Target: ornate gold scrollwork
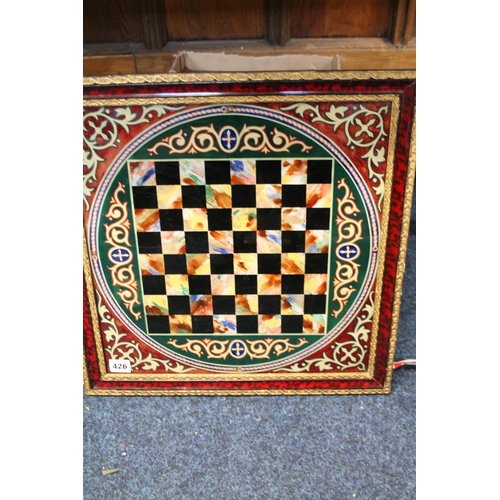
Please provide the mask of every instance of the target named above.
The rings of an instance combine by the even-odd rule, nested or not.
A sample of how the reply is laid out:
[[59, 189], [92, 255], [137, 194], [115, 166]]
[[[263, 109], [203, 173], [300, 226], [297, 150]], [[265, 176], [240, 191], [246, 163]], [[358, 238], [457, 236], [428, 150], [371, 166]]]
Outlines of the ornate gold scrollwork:
[[167, 148], [170, 154], [193, 154], [222, 151], [228, 153], [232, 153], [236, 151], [247, 151], [258, 152], [266, 154], [270, 152], [289, 152], [290, 148], [295, 145], [301, 146], [301, 152], [308, 152], [312, 147], [297, 139], [280, 131], [276, 128], [268, 135], [266, 131], [266, 126], [249, 126], [245, 124], [239, 132], [233, 127], [224, 126], [218, 132], [212, 124], [208, 126], [198, 127], [191, 126], [191, 134], [187, 140], [188, 134], [182, 130], [170, 136], [166, 137], [147, 150], [152, 154], [157, 154], [158, 148], [163, 147]]
[[215, 340], [206, 338], [204, 339], [186, 339], [185, 343], [181, 345], [178, 344], [176, 339], [171, 339], [167, 342], [172, 346], [200, 357], [206, 353], [207, 359], [225, 359], [229, 356], [240, 359], [248, 355], [250, 359], [270, 359], [270, 353], [274, 350], [274, 355], [279, 356], [292, 351], [307, 343], [305, 338], [298, 339], [298, 344], [292, 344], [288, 338], [284, 339], [273, 339], [269, 338], [265, 339], [252, 341], [247, 339], [227, 340]]

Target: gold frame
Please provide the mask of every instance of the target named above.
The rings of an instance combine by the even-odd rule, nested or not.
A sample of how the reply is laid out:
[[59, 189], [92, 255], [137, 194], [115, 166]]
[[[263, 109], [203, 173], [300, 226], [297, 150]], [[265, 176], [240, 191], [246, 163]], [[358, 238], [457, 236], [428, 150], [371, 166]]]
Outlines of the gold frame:
[[[170, 395], [207, 396], [211, 395], [230, 396], [279, 395], [322, 395], [345, 394], [389, 394], [391, 387], [393, 366], [396, 344], [409, 229], [416, 168], [416, 117], [414, 113], [411, 135], [407, 182], [403, 208], [402, 228], [395, 284], [393, 310], [387, 370], [384, 386], [380, 388], [360, 389], [267, 390], [261, 389], [248, 391], [207, 389], [201, 390], [168, 390], [162, 389], [134, 390], [93, 389], [90, 384], [89, 375], [84, 353], [83, 357], [83, 375], [85, 392], [90, 395], [127, 396], [163, 396]], [[347, 80], [416, 79], [416, 71], [348, 71], [318, 72], [306, 71], [299, 72], [245, 73], [196, 73], [153, 75], [119, 75], [92, 77], [84, 77], [83, 85], [98, 85], [103, 86], [121, 84], [196, 82], [205, 83], [272, 81]], [[114, 97], [103, 99], [84, 99], [84, 105], [95, 106], [129, 104], [171, 104], [172, 102], [189, 104], [202, 103], [206, 104], [227, 101], [227, 97], [207, 97], [141, 98], [123, 99]], [[289, 102], [297, 98], [286, 96], [230, 96], [233, 102], [255, 102], [278, 101]], [[92, 282], [87, 247], [84, 233], [84, 262], [85, 280], [90, 291]], [[345, 376], [337, 375], [336, 379], [365, 379], [373, 376], [373, 364], [371, 359], [369, 371], [356, 374], [350, 373]], [[96, 303], [93, 294], [88, 293], [94, 332], [99, 332]], [[177, 376], [167, 375], [141, 374], [141, 380], [167, 380], [173, 377], [180, 380]], [[281, 378], [289, 380], [293, 378], [303, 379], [305, 374], [298, 375], [288, 374], [282, 376], [265, 374], [263, 378], [275, 380]], [[104, 375], [103, 380], [136, 380], [127, 375], [113, 374], [111, 377]], [[387, 229], [388, 209], [387, 204], [382, 219], [383, 231]], [[301, 100], [307, 101], [318, 98], [315, 96], [302, 96]], [[219, 375], [208, 375], [207, 380], [220, 380]], [[227, 373], [226, 379], [236, 380], [235, 373]], [[100, 358], [98, 367], [105, 370], [104, 361]], [[380, 100], [387, 100], [390, 95], [379, 95]], [[377, 291], [378, 306], [380, 306], [381, 292]], [[325, 101], [333, 100], [332, 96], [324, 95]], [[348, 96], [345, 100], [356, 100], [356, 96]], [[323, 379], [327, 378], [323, 373], [319, 378]], [[380, 267], [384, 270], [383, 258]], [[377, 276], [382, 271], [377, 268]], [[342, 100], [338, 95], [335, 100]], [[371, 353], [375, 354], [374, 345]], [[252, 377], [259, 374], [248, 374]], [[103, 355], [99, 351], [99, 358]]]

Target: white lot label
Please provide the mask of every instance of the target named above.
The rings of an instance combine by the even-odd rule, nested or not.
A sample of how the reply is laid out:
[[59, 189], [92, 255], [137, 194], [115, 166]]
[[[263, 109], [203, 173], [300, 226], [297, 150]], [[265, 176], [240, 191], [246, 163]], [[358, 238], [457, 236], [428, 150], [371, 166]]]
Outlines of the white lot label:
[[109, 360], [109, 369], [111, 373], [131, 373], [131, 371], [130, 360]]

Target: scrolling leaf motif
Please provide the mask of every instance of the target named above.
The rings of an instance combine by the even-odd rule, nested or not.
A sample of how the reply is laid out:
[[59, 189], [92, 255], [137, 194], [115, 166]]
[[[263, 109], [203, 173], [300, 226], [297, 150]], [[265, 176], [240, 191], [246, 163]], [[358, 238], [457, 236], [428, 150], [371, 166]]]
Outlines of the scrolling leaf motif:
[[187, 368], [179, 363], [168, 360], [161, 360], [153, 357], [151, 353], [146, 356], [142, 353], [138, 342], [124, 340], [126, 333], [120, 333], [114, 320], [106, 306], [102, 302], [101, 295], [96, 291], [98, 302], [98, 311], [103, 328], [105, 339], [109, 345], [104, 350], [109, 353], [111, 359], [130, 361], [132, 370], [138, 370], [155, 371], [162, 367], [166, 372], [183, 373], [196, 370], [194, 368]]
[[[337, 199], [338, 205], [338, 214], [335, 221], [338, 229], [337, 249], [351, 245], [357, 248], [356, 243], [363, 238], [362, 233], [362, 220], [358, 220], [354, 218], [360, 211], [355, 202], [354, 196], [347, 185], [345, 179], [343, 178], [338, 181], [339, 189], [344, 189], [344, 195], [341, 199]], [[336, 270], [333, 285], [333, 291], [332, 302], [337, 303], [339, 308], [333, 309], [331, 315], [337, 318], [344, 308], [349, 298], [356, 289], [350, 284], [357, 282], [359, 277], [359, 269], [360, 265], [353, 260], [359, 257], [359, 252], [354, 259], [347, 258], [337, 251], [336, 253], [340, 260], [336, 260]]]
[[128, 203], [120, 200], [119, 195], [125, 193], [125, 186], [119, 182], [111, 199], [109, 210], [105, 216], [112, 222], [109, 224], [104, 224], [106, 236], [105, 242], [111, 246], [108, 252], [108, 258], [115, 264], [108, 268], [111, 270], [112, 285], [121, 287], [117, 293], [122, 300], [125, 306], [137, 320], [141, 317], [141, 313], [133, 310], [135, 305], [140, 305], [138, 294], [138, 285], [133, 268], [132, 257], [132, 252], [126, 248], [131, 247], [129, 236], [130, 222], [127, 209]]
[[84, 168], [83, 185], [84, 200], [87, 212], [90, 208], [88, 200], [95, 188], [92, 184], [97, 179], [96, 175], [98, 166], [104, 159], [100, 154], [110, 147], [117, 148], [119, 129], [121, 128], [129, 134], [131, 126], [149, 122], [155, 113], [158, 118], [165, 115], [169, 111], [176, 111], [185, 108], [185, 106], [174, 107], [165, 105], [153, 105], [142, 107], [140, 112], [133, 112], [130, 107], [107, 108], [103, 107], [83, 114], [83, 164]]
[[301, 146], [301, 152], [308, 152], [312, 147], [297, 139], [280, 131], [275, 127], [269, 136], [266, 131], [266, 126], [249, 126], [245, 124], [239, 132], [233, 129], [234, 137], [224, 144], [229, 139], [223, 136], [223, 132], [228, 130], [228, 127], [223, 127], [217, 132], [212, 123], [210, 126], [197, 127], [191, 126], [191, 135], [187, 141], [188, 134], [182, 130], [161, 140], [147, 150], [151, 155], [158, 154], [157, 150], [161, 147], [167, 148], [170, 154], [193, 154], [222, 151], [228, 153], [232, 153], [236, 151], [247, 151], [258, 152], [266, 154], [270, 152], [289, 152], [292, 146]]
[[[307, 343], [305, 338], [298, 339], [298, 344], [292, 344], [288, 338], [284, 339], [274, 339], [268, 338], [254, 341], [248, 340], [238, 339], [238, 343], [245, 345], [244, 349], [238, 358], [242, 358], [247, 355], [252, 359], [270, 359], [270, 353], [274, 350], [274, 355], [279, 356], [292, 351]], [[232, 345], [235, 343], [228, 340], [216, 340], [205, 338], [207, 339], [187, 339], [184, 345], [179, 345], [176, 339], [169, 340], [168, 343], [174, 347], [198, 356], [200, 359], [204, 354], [209, 359], [226, 359], [228, 355], [232, 355]]]
[[331, 105], [329, 110], [322, 114], [319, 107], [304, 103], [297, 103], [280, 109], [285, 110], [294, 110], [299, 116], [305, 117], [308, 112], [312, 122], [320, 122], [332, 125], [334, 133], [342, 126], [347, 139], [346, 146], [364, 148], [369, 150], [361, 158], [366, 159], [370, 179], [373, 183], [374, 192], [379, 197], [378, 208], [380, 212], [385, 188], [384, 173], [377, 171], [382, 163], [386, 161], [386, 147], [378, 144], [387, 134], [384, 129], [384, 119], [382, 115], [387, 114], [389, 110], [388, 105], [382, 106], [376, 111], [370, 110], [361, 104], [351, 113], [346, 115], [350, 107]]

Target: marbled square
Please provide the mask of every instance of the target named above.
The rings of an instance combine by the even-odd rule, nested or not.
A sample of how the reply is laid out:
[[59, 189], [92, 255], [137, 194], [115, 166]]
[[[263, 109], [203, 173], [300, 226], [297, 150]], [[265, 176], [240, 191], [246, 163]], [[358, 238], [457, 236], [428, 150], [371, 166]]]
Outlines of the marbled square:
[[170, 296], [185, 296], [189, 295], [189, 286], [188, 275], [178, 274], [174, 274], [165, 276], [166, 294]]
[[304, 333], [317, 334], [325, 334], [325, 314], [305, 314], [303, 318], [304, 329]]
[[230, 160], [231, 184], [240, 185], [256, 184], [256, 165], [254, 160]]
[[159, 209], [134, 209], [134, 215], [136, 226], [136, 230], [139, 232], [160, 231], [160, 226]]
[[184, 227], [185, 231], [208, 231], [208, 222], [207, 209], [203, 208], [193, 208], [189, 209], [184, 209], [182, 210], [184, 222]]
[[253, 231], [257, 229], [257, 212], [256, 208], [232, 208], [232, 225], [234, 231]]
[[181, 186], [179, 185], [159, 185], [155, 188], [157, 189], [158, 207], [161, 209], [179, 209], [183, 208], [183, 200]]
[[281, 193], [281, 185], [265, 184], [257, 184], [256, 187], [256, 208], [281, 208], [282, 204]]
[[271, 230], [258, 230], [257, 233], [257, 253], [281, 253], [282, 249], [281, 231]]
[[281, 226], [282, 230], [289, 231], [295, 230], [296, 231], [305, 230], [306, 226], [306, 207], [296, 207], [294, 208], [283, 208], [281, 215]]
[[281, 333], [281, 315], [277, 314], [275, 315], [258, 315], [258, 334], [277, 334]]
[[147, 315], [156, 316], [164, 316], [168, 315], [168, 308], [167, 297], [164, 295], [144, 295], [144, 303]]
[[192, 320], [191, 315], [181, 315], [178, 314], [174, 315], [169, 316], [170, 329], [170, 333], [185, 334], [192, 333]]
[[308, 294], [319, 295], [326, 293], [328, 274], [306, 274], [304, 278], [304, 294]]
[[235, 275], [256, 275], [258, 270], [258, 261], [256, 253], [243, 253], [239, 254], [234, 254], [234, 271]]
[[185, 231], [161, 231], [161, 238], [162, 250], [164, 254], [186, 254]]
[[213, 312], [212, 297], [209, 295], [190, 295], [190, 309], [191, 315], [206, 316], [212, 316]]
[[187, 254], [187, 273], [190, 275], [210, 275], [210, 258], [209, 254]]
[[250, 294], [243, 294], [235, 296], [236, 312], [237, 315], [258, 315], [258, 295]]
[[258, 285], [258, 295], [281, 295], [281, 274], [259, 274], [257, 279]]
[[236, 332], [236, 315], [231, 315], [214, 315], [213, 320], [213, 333], [216, 334], [234, 335]]
[[330, 241], [330, 230], [319, 230], [306, 230], [305, 235], [305, 253], [328, 253], [329, 249]]
[[281, 311], [280, 311], [282, 315], [302, 315], [304, 312], [304, 295], [282, 295], [281, 298]]
[[148, 185], [151, 186], [156, 185], [155, 166], [154, 162], [150, 161], [142, 161], [140, 162], [129, 162], [130, 180], [132, 186], [144, 186]]
[[282, 184], [307, 184], [307, 160], [282, 160]]
[[179, 168], [181, 185], [205, 185], [205, 173], [204, 160], [180, 160], [179, 164]]
[[206, 208], [232, 208], [232, 194], [231, 185], [206, 185]]
[[331, 184], [308, 184], [306, 188], [306, 207], [311, 208], [330, 208], [332, 201], [332, 188]]
[[235, 276], [232, 274], [218, 274], [216, 275], [211, 275], [211, 285], [212, 295], [235, 295]]
[[142, 276], [143, 275], [165, 275], [164, 260], [162, 254], [139, 254], [138, 258]]
[[283, 253], [281, 257], [281, 272], [284, 274], [303, 274], [305, 271], [305, 253]]
[[233, 243], [233, 231], [209, 231], [209, 254], [229, 254], [233, 253], [234, 246]]

